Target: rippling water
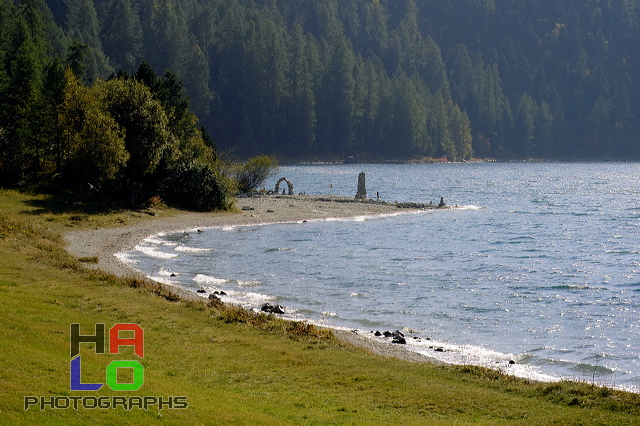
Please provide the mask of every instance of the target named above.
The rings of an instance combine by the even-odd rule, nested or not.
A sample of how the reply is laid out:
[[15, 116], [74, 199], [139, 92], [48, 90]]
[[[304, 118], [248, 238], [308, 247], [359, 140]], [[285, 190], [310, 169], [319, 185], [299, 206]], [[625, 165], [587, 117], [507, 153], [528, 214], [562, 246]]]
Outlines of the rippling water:
[[[290, 178], [298, 192], [355, 196], [358, 172], [366, 171], [369, 196], [389, 201], [437, 202], [441, 196], [456, 209], [364, 219], [339, 220], [210, 229], [203, 233], [181, 232], [151, 237], [123, 257], [154, 278], [193, 289], [224, 290], [232, 299], [257, 308], [266, 300], [285, 305], [292, 316], [304, 317], [327, 324], [369, 331], [404, 329], [410, 348], [452, 362], [478, 364], [500, 368], [513, 374], [545, 380], [574, 379], [637, 391], [640, 378], [640, 166], [636, 163], [537, 163], [515, 164], [481, 164], [286, 166], [278, 174]], [[275, 187], [275, 178], [266, 184]]]

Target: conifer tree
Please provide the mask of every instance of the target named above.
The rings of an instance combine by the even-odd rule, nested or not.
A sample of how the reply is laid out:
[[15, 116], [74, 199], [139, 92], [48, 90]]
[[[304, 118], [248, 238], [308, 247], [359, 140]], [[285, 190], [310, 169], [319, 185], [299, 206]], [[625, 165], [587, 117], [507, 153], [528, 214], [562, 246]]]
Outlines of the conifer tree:
[[96, 11], [92, 0], [67, 0], [68, 11], [66, 18], [66, 24], [67, 32], [69, 37], [88, 47], [85, 58], [86, 72], [83, 79], [87, 82], [94, 82], [99, 78], [103, 78], [107, 76], [112, 72], [112, 68], [107, 57], [104, 54], [100, 37], [100, 27]]
[[113, 62], [114, 68], [118, 70], [122, 69], [128, 71], [135, 69], [138, 66], [142, 56], [142, 29], [139, 17], [132, 8], [130, 1], [122, 0], [114, 0], [108, 10], [104, 22], [102, 31], [104, 50], [106, 54]]
[[38, 104], [41, 94], [42, 66], [37, 47], [38, 43], [34, 41], [32, 33], [24, 17], [20, 14], [13, 22], [10, 35], [10, 40], [5, 59], [5, 64], [7, 75], [7, 83], [2, 97], [4, 122], [0, 127], [4, 127], [3, 131], [4, 135], [0, 142], [0, 162], [6, 179], [14, 183], [26, 175], [38, 171], [39, 154], [39, 148], [38, 144], [40, 133], [43, 129], [39, 114]]

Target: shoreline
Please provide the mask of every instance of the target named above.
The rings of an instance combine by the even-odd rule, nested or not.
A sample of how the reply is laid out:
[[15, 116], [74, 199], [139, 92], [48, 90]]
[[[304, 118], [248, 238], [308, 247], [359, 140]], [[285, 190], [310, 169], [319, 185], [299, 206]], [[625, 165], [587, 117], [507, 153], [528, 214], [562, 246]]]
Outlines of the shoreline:
[[[183, 300], [203, 301], [202, 295], [178, 286], [155, 281], [140, 271], [133, 268], [116, 255], [123, 252], [133, 250], [135, 246], [146, 238], [160, 233], [192, 231], [202, 228], [285, 223], [346, 218], [371, 217], [414, 213], [437, 208], [437, 206], [409, 203], [380, 203], [357, 201], [352, 197], [308, 196], [265, 195], [236, 199], [237, 211], [231, 212], [196, 213], [192, 212], [165, 213], [161, 210], [154, 216], [132, 224], [102, 228], [70, 231], [64, 234], [68, 253], [77, 258], [96, 258], [98, 263], [85, 263], [87, 268], [100, 270], [121, 277], [134, 278], [154, 282]], [[338, 340], [371, 353], [389, 358], [395, 358], [414, 363], [429, 363], [435, 365], [472, 365], [484, 367], [506, 374], [536, 382], [579, 381], [576, 377], [572, 378], [553, 377], [543, 373], [532, 376], [526, 365], [513, 362], [511, 358], [489, 365], [485, 362], [474, 362], [471, 358], [456, 356], [449, 357], [445, 355], [449, 350], [436, 349], [433, 355], [424, 352], [425, 347], [413, 348], [414, 344], [394, 344], [390, 340], [376, 337], [364, 330], [351, 330], [311, 322], [318, 326], [330, 329]], [[438, 346], [443, 346], [442, 342], [434, 342]], [[598, 386], [611, 386], [601, 382]], [[636, 391], [624, 389], [630, 393]]]
[[[86, 267], [100, 270], [117, 276], [151, 280], [145, 274], [129, 266], [115, 255], [132, 249], [140, 242], [150, 236], [165, 232], [177, 232], [207, 227], [253, 225], [272, 223], [281, 223], [383, 215], [409, 213], [424, 209], [436, 208], [426, 205], [401, 205], [385, 203], [361, 202], [349, 197], [309, 196], [278, 196], [236, 198], [236, 205], [240, 212], [224, 212], [202, 213], [187, 212], [164, 216], [161, 210], [156, 216], [136, 223], [113, 227], [69, 231], [64, 234], [68, 253], [77, 258], [97, 258], [97, 263], [86, 263]], [[403, 346], [376, 339], [351, 331], [330, 327], [337, 339], [374, 354], [402, 359], [411, 362], [426, 362], [434, 364], [445, 364], [436, 358], [409, 350]], [[203, 300], [202, 296], [183, 288], [153, 281], [184, 300]]]

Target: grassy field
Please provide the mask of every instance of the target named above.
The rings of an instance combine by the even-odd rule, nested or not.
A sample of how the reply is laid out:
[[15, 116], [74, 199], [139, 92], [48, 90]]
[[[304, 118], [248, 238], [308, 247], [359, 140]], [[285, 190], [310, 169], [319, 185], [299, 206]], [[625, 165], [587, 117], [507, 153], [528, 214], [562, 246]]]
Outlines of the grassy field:
[[[0, 424], [63, 424], [80, 423], [107, 424], [187, 423], [200, 424], [445, 424], [640, 424], [640, 396], [579, 383], [532, 384], [477, 367], [443, 367], [384, 358], [339, 343], [326, 331], [218, 305], [180, 301], [150, 284], [121, 279], [85, 269], [82, 262], [65, 253], [62, 233], [68, 229], [110, 226], [153, 218], [143, 212], [117, 211], [104, 214], [93, 212], [89, 207], [53, 202], [46, 197], [0, 190]], [[92, 334], [95, 323], [104, 323], [107, 329], [118, 323], [138, 323], [145, 331], [145, 357], [139, 360], [131, 347], [122, 348], [120, 355], [96, 354], [91, 344], [81, 344], [82, 376], [83, 383], [105, 383], [105, 368], [114, 359], [138, 359], [144, 367], [144, 385], [137, 391], [111, 391], [106, 385], [98, 392], [70, 391], [70, 323], [80, 323], [82, 334]], [[188, 409], [151, 408], [68, 409], [24, 408], [25, 396], [47, 397], [63, 404], [69, 396], [164, 397], [187, 396]], [[128, 370], [119, 370], [119, 383], [131, 381]]]

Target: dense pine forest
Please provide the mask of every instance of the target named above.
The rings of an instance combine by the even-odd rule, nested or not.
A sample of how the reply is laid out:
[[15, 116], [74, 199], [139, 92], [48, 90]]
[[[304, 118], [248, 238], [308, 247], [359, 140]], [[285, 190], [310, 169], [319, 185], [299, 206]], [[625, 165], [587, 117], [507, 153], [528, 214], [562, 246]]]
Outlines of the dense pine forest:
[[[92, 129], [72, 133], [68, 109], [74, 101], [69, 84], [111, 112], [102, 118], [119, 124], [111, 129], [117, 135], [126, 125], [117, 113], [113, 79], [133, 85], [142, 63], [161, 83], [149, 88], [149, 99], [158, 102], [170, 129], [168, 140], [157, 145], [149, 173], [159, 165], [172, 172], [193, 161], [166, 154], [166, 145], [188, 157], [179, 144], [215, 147], [238, 159], [266, 153], [287, 160], [340, 160], [350, 156], [369, 161], [438, 158], [460, 161], [472, 157], [506, 159], [544, 158], [559, 159], [640, 159], [639, 121], [634, 118], [640, 109], [640, 0], [555, 0], [179, 0], [0, 0], [0, 138], [3, 173], [40, 167], [77, 169], [91, 153], [74, 151], [70, 135], [85, 139]], [[101, 157], [124, 166], [100, 171], [106, 176], [124, 170], [128, 182], [142, 181], [142, 170], [132, 165], [134, 142], [128, 132], [122, 139], [123, 150], [103, 140]]]

